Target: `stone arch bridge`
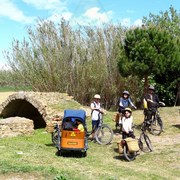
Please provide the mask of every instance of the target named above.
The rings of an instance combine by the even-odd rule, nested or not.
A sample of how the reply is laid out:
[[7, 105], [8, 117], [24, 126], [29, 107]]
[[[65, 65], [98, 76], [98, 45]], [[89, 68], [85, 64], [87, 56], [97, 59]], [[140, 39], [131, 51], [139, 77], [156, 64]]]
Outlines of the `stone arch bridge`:
[[[78, 104], [80, 105], [80, 104], [73, 100], [73, 96], [69, 96], [65, 93], [47, 92], [49, 93], [33, 92], [28, 92], [20, 91], [22, 92], [15, 93], [11, 95], [1, 104], [0, 105], [0, 117], [5, 118], [12, 117], [16, 117], [16, 116], [28, 118], [33, 120], [35, 129], [42, 128], [46, 127], [48, 121], [52, 119], [52, 117], [57, 115], [59, 116], [63, 116], [63, 105], [67, 100], [69, 101], [73, 101]], [[60, 112], [56, 111], [58, 109], [53, 107], [58, 106], [60, 103], [62, 107], [62, 111]]]

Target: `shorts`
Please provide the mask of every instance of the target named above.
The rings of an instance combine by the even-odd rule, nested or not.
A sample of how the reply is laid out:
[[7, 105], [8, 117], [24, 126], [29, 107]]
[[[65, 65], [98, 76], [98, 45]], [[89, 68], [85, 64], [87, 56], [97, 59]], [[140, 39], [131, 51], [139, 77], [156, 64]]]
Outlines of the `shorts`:
[[92, 120], [92, 131], [93, 129], [96, 130], [98, 128], [100, 120]]

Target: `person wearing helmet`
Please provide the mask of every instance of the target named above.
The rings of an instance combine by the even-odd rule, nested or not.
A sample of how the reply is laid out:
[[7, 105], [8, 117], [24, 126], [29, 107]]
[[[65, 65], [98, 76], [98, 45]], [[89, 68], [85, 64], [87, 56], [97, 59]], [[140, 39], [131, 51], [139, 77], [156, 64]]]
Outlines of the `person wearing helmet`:
[[132, 110], [129, 108], [125, 108], [124, 111], [124, 116], [122, 118], [122, 139], [127, 139], [125, 138], [130, 137], [135, 138], [132, 127], [133, 125], [133, 121]]
[[[100, 121], [101, 117], [104, 112], [101, 108], [100, 100], [101, 98], [99, 94], [95, 94], [94, 96], [94, 100], [93, 101], [90, 105], [91, 110], [92, 126], [92, 130], [94, 130], [98, 128]], [[94, 138], [94, 133], [92, 133], [92, 141]]]
[[155, 90], [154, 86], [150, 85], [148, 88], [148, 92], [147, 93], [144, 97], [143, 102], [144, 110], [144, 114], [147, 118], [147, 120], [150, 120], [152, 117], [156, 112], [159, 102], [159, 98], [157, 94], [155, 94]]
[[125, 90], [124, 92], [123, 90], [122, 97], [119, 98], [118, 105], [118, 111], [117, 116], [119, 116], [119, 120], [117, 117], [116, 120], [116, 125], [115, 125], [117, 129], [117, 126], [120, 126], [120, 132], [122, 128], [121, 118], [122, 116], [123, 111], [124, 113], [125, 108], [130, 107], [134, 107], [132, 108], [137, 109], [135, 105], [133, 103], [130, 97], [130, 95], [129, 91]]
[[131, 106], [132, 107], [135, 109], [136, 109], [136, 107], [133, 103], [130, 97], [130, 93], [127, 91], [123, 91], [122, 96], [123, 97], [120, 97], [118, 105], [119, 105], [119, 106], [118, 110], [120, 114], [121, 113], [125, 110], [124, 109]]

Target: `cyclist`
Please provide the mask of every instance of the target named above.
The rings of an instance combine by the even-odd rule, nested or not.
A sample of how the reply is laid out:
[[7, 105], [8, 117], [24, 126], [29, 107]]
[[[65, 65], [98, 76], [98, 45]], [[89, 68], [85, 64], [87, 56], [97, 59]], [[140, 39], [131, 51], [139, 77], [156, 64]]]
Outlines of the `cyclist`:
[[127, 139], [125, 138], [130, 137], [135, 138], [135, 136], [133, 132], [132, 125], [133, 127], [133, 121], [132, 110], [129, 108], [125, 108], [124, 113], [123, 111], [124, 116], [122, 118], [122, 139]]
[[143, 102], [144, 110], [144, 114], [146, 118], [146, 120], [147, 122], [151, 120], [153, 115], [156, 113], [158, 106], [159, 102], [159, 98], [157, 94], [155, 94], [155, 90], [154, 86], [150, 85], [148, 88], [148, 92], [144, 97]]
[[[99, 125], [101, 117], [100, 116], [105, 112], [101, 109], [100, 98], [101, 98], [99, 94], [95, 94], [94, 97], [94, 99], [90, 106], [91, 110], [92, 126], [92, 131], [97, 129]], [[94, 133], [92, 133], [92, 141], [94, 138]]]
[[[119, 116], [119, 120], [117, 117], [116, 119], [116, 127], [117, 127], [119, 123], [120, 129], [122, 128], [121, 118], [123, 111], [124, 113], [125, 108], [130, 107], [134, 107], [132, 108], [137, 109], [135, 105], [133, 103], [130, 97], [130, 95], [129, 91], [125, 90], [124, 92], [123, 90], [122, 97], [121, 96], [118, 102], [118, 112], [117, 116]], [[117, 122], [118, 119], [119, 122]]]

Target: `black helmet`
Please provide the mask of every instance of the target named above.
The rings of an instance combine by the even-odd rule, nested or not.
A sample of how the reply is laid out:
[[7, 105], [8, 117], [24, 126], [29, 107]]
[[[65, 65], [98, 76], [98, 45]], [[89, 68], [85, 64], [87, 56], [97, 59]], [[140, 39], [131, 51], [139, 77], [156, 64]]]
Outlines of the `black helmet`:
[[151, 90], [155, 91], [155, 90], [154, 86], [150, 85], [148, 89]]
[[129, 96], [131, 94], [129, 92], [125, 90], [124, 92], [123, 90], [123, 94], [125, 94]]

